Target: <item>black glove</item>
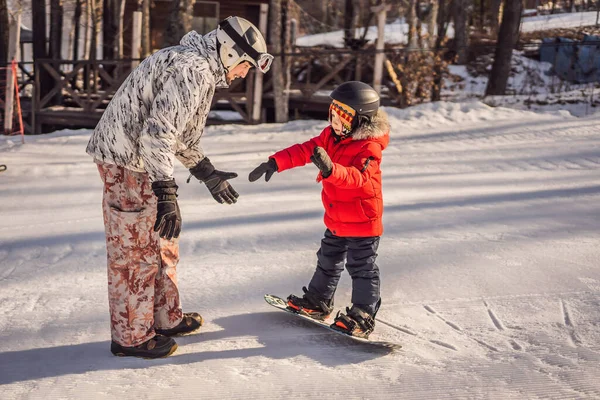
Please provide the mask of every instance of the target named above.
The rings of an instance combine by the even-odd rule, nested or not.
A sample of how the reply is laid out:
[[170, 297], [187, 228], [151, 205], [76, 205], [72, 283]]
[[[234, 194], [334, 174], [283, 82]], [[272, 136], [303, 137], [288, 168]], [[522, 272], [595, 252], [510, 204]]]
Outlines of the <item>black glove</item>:
[[321, 170], [322, 176], [324, 179], [330, 176], [333, 168], [333, 164], [329, 156], [325, 150], [321, 147], [318, 146], [314, 148], [313, 154], [309, 159]]
[[249, 182], [253, 182], [257, 180], [265, 173], [265, 181], [268, 182], [273, 174], [279, 169], [275, 160], [276, 159], [270, 158], [268, 162], [264, 162], [254, 169], [249, 175]]
[[200, 181], [205, 183], [205, 184], [215, 200], [220, 203], [232, 204], [237, 202], [239, 195], [226, 180], [238, 177], [237, 173], [231, 172], [225, 172], [216, 170], [208, 158], [206, 157], [190, 170], [191, 174]]
[[154, 227], [154, 232], [159, 232], [159, 236], [164, 239], [170, 240], [179, 237], [182, 222], [180, 212], [177, 201], [177, 191], [178, 187], [173, 179], [169, 181], [156, 181], [152, 183], [152, 189], [158, 200], [157, 205], [157, 215]]

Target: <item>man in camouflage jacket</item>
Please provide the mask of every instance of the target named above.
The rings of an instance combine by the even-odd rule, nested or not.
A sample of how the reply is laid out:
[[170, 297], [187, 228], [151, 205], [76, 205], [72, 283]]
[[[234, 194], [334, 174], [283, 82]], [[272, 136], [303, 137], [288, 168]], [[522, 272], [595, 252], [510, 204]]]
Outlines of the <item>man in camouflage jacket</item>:
[[197, 313], [183, 313], [178, 292], [176, 267], [179, 260], [178, 238], [181, 228], [181, 217], [177, 199], [177, 186], [173, 177], [176, 158], [200, 181], [204, 183], [216, 201], [233, 205], [239, 196], [227, 181], [238, 174], [216, 170], [203, 151], [200, 142], [216, 87], [225, 89], [233, 79], [244, 78], [253, 65], [266, 73], [273, 58], [267, 54], [265, 40], [255, 26], [242, 18], [231, 17], [220, 23], [218, 29], [202, 36], [193, 31], [184, 36], [179, 45], [162, 49], [144, 60], [128, 77], [114, 96], [92, 134], [86, 152], [94, 158], [104, 184], [103, 210], [107, 247], [109, 304], [111, 319], [111, 350], [115, 355], [151, 358], [168, 356], [178, 347], [171, 336], [198, 330], [203, 318]]

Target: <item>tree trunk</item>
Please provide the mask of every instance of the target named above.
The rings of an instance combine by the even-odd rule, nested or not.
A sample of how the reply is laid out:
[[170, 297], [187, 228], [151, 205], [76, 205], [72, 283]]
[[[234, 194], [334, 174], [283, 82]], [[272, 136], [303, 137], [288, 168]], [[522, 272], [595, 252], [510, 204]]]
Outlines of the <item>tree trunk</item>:
[[416, 24], [416, 32], [418, 48], [423, 49], [424, 47], [422, 31], [422, 21], [420, 17], [419, 19], [419, 11], [421, 7], [421, 2], [420, 0], [416, 0], [416, 9], [417, 13]]
[[436, 45], [437, 39], [437, 35], [436, 31], [439, 32], [441, 31], [437, 30], [436, 29], [438, 16], [440, 4], [440, 1], [444, 0], [431, 0], [431, 8], [427, 19], [428, 31], [428, 45], [429, 49], [434, 49]]
[[502, 0], [491, 0], [490, 5], [490, 32], [492, 36], [496, 37], [498, 34], [499, 25], [500, 17], [500, 11]]
[[[8, 60], [8, 52], [9, 30], [9, 20], [8, 9], [6, 0], [0, 0], [0, 66], [4, 66]], [[2, 82], [4, 77], [3, 73], [0, 77], [0, 82]], [[0, 97], [4, 97], [2, 93], [0, 93]]]
[[90, 0], [91, 20], [91, 30], [90, 51], [90, 55], [89, 59], [94, 61], [98, 59], [98, 42], [100, 31], [100, 25], [102, 21], [103, 0]]
[[74, 32], [73, 39], [73, 60], [76, 61], [79, 59], [79, 50], [80, 34], [80, 30], [82, 11], [82, 0], [76, 0], [75, 9], [73, 19]]
[[[48, 58], [46, 28], [46, 7], [45, 0], [31, 0], [32, 10], [33, 52], [33, 57], [34, 61]], [[40, 85], [39, 90], [39, 99], [43, 98], [51, 89], [53, 81], [46, 69], [40, 67], [39, 72], [39, 81]]]
[[414, 49], [418, 48], [417, 23], [417, 11], [416, 13], [417, 0], [408, 0], [408, 7], [406, 17], [407, 22], [408, 26], [408, 49]]
[[115, 13], [117, 32], [117, 44], [116, 51], [118, 59], [124, 59], [124, 43], [123, 39], [124, 21], [125, 4], [126, 0], [117, 0], [116, 8]]
[[344, 43], [347, 45], [352, 42], [352, 39], [354, 39], [354, 24], [353, 26], [354, 18], [354, 0], [346, 0], [346, 6], [344, 10]]
[[85, 15], [84, 34], [84, 38], [83, 42], [84, 48], [84, 53], [83, 58], [87, 60], [90, 55], [90, 43], [91, 21], [91, 0], [85, 0]]
[[142, 52], [141, 57], [144, 58], [151, 54], [151, 49], [150, 22], [150, 0], [142, 0], [142, 9], [141, 7], [142, 15], [142, 37], [141, 42]]
[[454, 0], [453, 5], [453, 12], [455, 35], [455, 41], [454, 48], [457, 54], [457, 59], [456, 63], [459, 65], [463, 65], [467, 63], [468, 59], [468, 31], [467, 16], [468, 0]]
[[125, 4], [125, 0], [104, 0], [103, 11], [103, 59], [123, 59], [123, 20]]
[[62, 0], [50, 0], [50, 33], [49, 54], [50, 58], [58, 60], [62, 59], [62, 53], [61, 55], [62, 45], [63, 12], [63, 7]]
[[[320, 4], [320, 12], [321, 16], [320, 20], [324, 26], [328, 24], [329, 16], [329, 6], [328, 1], [322, 1], [318, 4]], [[321, 31], [324, 28], [320, 28]]]
[[[282, 55], [279, 55], [274, 58], [272, 66], [272, 75], [274, 99], [275, 117], [275, 122], [286, 122], [288, 119], [287, 111], [288, 107], [285, 94], [285, 84]], [[269, 47], [274, 54], [282, 54], [282, 45], [281, 41], [282, 35], [281, 16], [282, 4], [282, 0], [270, 0], [269, 24], [270, 32], [269, 40], [270, 44]]]
[[168, 18], [168, 24], [165, 31], [163, 47], [168, 46], [177, 45], [185, 34], [191, 30], [191, 17], [193, 14], [193, 4], [192, 0], [173, 0]]
[[521, 0], [506, 0], [502, 20], [498, 37], [495, 56], [486, 91], [486, 95], [504, 95], [505, 93], [508, 80], [511, 68], [511, 62], [513, 49], [518, 39], [522, 8]]
[[118, 0], [104, 0], [102, 17], [103, 59], [115, 59], [117, 55], [118, 40], [117, 37], [118, 35], [115, 14]]
[[431, 94], [431, 101], [437, 101], [441, 100], [441, 93], [443, 82], [442, 70], [443, 54], [442, 44], [444, 43], [446, 32], [446, 24], [448, 15], [445, 0], [433, 0], [439, 3], [439, 9], [437, 17], [437, 35], [435, 43], [435, 50], [434, 71], [433, 84]]

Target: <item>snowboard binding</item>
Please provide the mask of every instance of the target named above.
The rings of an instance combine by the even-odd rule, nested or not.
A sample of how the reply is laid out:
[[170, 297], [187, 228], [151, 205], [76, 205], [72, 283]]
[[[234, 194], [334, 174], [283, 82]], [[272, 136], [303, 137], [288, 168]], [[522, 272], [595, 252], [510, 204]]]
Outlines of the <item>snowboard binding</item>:
[[356, 336], [366, 338], [371, 334], [375, 326], [375, 320], [367, 313], [356, 307], [351, 308], [346, 308], [346, 314], [342, 313], [339, 311], [331, 327], [352, 336]]
[[371, 315], [359, 307], [355, 306], [351, 308], [346, 307], [346, 315], [338, 311], [337, 315], [331, 328], [340, 331], [349, 335], [364, 338], [366, 339], [373, 332], [375, 325], [375, 316], [381, 304], [381, 299], [379, 299], [375, 306], [375, 311], [373, 315]]
[[304, 296], [300, 297], [293, 295], [288, 296], [287, 301], [287, 308], [294, 312], [305, 315], [318, 320], [324, 320], [329, 317], [329, 316], [333, 310], [334, 303], [333, 298], [328, 300], [319, 297], [309, 292], [307, 288], [303, 287]]

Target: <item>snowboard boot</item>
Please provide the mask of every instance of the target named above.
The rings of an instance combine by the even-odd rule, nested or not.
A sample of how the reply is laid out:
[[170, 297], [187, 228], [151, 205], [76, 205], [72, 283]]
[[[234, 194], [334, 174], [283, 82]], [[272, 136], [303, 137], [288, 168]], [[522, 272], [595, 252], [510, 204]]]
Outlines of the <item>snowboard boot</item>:
[[325, 320], [331, 313], [333, 309], [333, 298], [328, 300], [309, 292], [306, 287], [301, 288], [305, 294], [301, 297], [291, 295], [287, 298], [288, 309], [289, 309], [300, 314], [306, 315], [312, 318], [320, 320]]
[[116, 356], [124, 357], [129, 356], [150, 359], [167, 357], [177, 350], [177, 343], [171, 338], [157, 334], [152, 338], [145, 342], [137, 346], [129, 347], [122, 346], [114, 341], [111, 342], [111, 352]]
[[174, 336], [189, 334], [199, 330], [203, 323], [203, 319], [199, 313], [194, 312], [192, 313], [184, 313], [182, 320], [179, 324], [172, 328], [166, 329], [161, 329], [155, 328], [155, 332], [158, 334], [169, 337]]
[[329, 327], [353, 336], [361, 337], [366, 339], [373, 332], [375, 325], [375, 315], [376, 315], [381, 303], [381, 299], [379, 299], [375, 306], [375, 309], [373, 315], [369, 314], [360, 307], [355, 305], [351, 308], [346, 308], [346, 314], [342, 314], [339, 310], [333, 324]]

